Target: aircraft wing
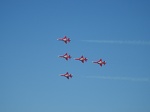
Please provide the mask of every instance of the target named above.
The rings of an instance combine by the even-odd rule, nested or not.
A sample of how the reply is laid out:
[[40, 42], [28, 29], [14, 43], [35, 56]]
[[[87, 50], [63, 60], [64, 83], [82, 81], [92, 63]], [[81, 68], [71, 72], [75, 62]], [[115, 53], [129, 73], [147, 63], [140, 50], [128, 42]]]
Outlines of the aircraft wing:
[[102, 64], [99, 65], [102, 67]]

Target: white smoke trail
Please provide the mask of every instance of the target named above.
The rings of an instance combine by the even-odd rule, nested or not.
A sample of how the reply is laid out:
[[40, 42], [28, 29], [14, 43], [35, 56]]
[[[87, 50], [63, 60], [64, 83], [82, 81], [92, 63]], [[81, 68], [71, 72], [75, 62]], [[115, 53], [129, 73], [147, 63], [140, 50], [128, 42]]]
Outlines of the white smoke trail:
[[99, 79], [112, 80], [119, 80], [130, 81], [143, 82], [149, 82], [149, 79], [147, 78], [139, 78], [125, 77], [117, 77], [103, 76], [86, 76], [86, 78], [95, 78]]
[[93, 43], [99, 43], [112, 44], [131, 44], [144, 45], [150, 45], [150, 41], [139, 41], [141, 40], [137, 41], [130, 41], [116, 40], [84, 40], [82, 41]]

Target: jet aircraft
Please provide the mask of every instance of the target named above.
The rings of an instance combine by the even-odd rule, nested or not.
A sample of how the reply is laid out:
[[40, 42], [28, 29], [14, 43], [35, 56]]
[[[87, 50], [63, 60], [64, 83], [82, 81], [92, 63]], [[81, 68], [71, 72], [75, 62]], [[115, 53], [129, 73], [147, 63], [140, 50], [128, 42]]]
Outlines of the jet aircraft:
[[98, 64], [102, 67], [102, 65], [105, 65], [106, 63], [106, 61], [102, 61], [102, 59], [98, 60], [100, 61], [93, 61], [93, 63], [97, 63]]
[[69, 37], [68, 39], [67, 36], [62, 37], [64, 38], [59, 38], [56, 40], [64, 41], [66, 44], [71, 41]]
[[70, 75], [67, 71], [65, 74], [61, 74], [60, 76], [63, 76], [67, 78], [68, 79], [73, 77], [71, 73]]
[[63, 55], [57, 57], [65, 58], [67, 60], [71, 58], [70, 54], [69, 56], [68, 53], [66, 53]]
[[75, 60], [78, 60], [82, 62], [83, 63], [85, 63], [83, 62], [89, 60], [82, 55], [80, 58], [75, 58]]

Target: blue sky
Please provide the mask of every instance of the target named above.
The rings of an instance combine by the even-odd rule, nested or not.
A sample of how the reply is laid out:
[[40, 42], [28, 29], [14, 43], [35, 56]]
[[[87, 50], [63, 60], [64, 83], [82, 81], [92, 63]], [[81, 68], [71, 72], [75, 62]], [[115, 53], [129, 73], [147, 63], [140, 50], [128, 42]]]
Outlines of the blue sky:
[[[150, 12], [150, 2], [147, 0], [113, 0], [90, 0], [86, 1], [82, 0], [30, 0], [1, 0], [0, 3], [0, 83], [0, 111], [3, 112], [71, 112], [121, 112], [150, 112], [150, 57]], [[72, 39], [68, 45], [56, 39], [65, 36], [65, 35]], [[68, 61], [57, 57], [67, 52], [73, 57]], [[101, 59], [101, 58], [108, 63], [102, 67], [91, 62]], [[88, 58], [87, 62], [83, 64], [80, 62], [73, 59], [81, 56], [82, 55]], [[68, 72], [74, 75], [72, 79], [68, 80], [64, 77], [58, 75]]]

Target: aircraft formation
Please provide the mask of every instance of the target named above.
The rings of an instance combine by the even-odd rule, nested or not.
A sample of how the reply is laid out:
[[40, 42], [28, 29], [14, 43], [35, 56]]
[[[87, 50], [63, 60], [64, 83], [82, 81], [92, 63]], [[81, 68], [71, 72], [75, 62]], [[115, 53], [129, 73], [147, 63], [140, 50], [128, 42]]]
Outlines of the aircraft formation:
[[[70, 43], [71, 39], [66, 36], [62, 37], [64, 38], [59, 38], [56, 40], [62, 41], [66, 44]], [[100, 65], [100, 67], [101, 67], [106, 64], [106, 61], [103, 61], [101, 58], [97, 61], [92, 61], [92, 63], [95, 63]], [[87, 62], [88, 58], [87, 58], [82, 55], [81, 57], [75, 58], [73, 59], [76, 60], [83, 62], [81, 63]], [[64, 54], [57, 57], [62, 58], [63, 58], [68, 61], [68, 60], [72, 58], [71, 55], [70, 55], [67, 53]], [[68, 79], [73, 77], [73, 75], [67, 72], [64, 74], [59, 75], [62, 76], [63, 76], [67, 78]]]

